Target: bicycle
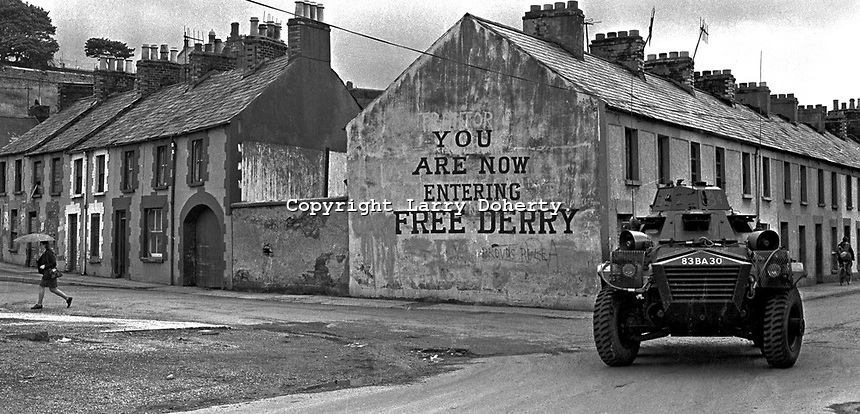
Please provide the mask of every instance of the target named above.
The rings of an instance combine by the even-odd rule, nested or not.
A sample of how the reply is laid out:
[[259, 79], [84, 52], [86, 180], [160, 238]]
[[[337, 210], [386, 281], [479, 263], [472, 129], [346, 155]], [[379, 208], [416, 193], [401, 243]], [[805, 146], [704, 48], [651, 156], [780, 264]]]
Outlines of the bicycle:
[[839, 281], [841, 287], [846, 280], [848, 285], [850, 285], [851, 279], [851, 273], [850, 269], [851, 265], [851, 262], [843, 262], [839, 261]]

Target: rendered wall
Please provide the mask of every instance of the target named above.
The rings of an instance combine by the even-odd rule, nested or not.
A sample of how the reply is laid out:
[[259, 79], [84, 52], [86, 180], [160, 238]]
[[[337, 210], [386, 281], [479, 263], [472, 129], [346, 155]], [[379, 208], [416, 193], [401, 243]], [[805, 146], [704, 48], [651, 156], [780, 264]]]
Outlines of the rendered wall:
[[[357, 204], [364, 202], [390, 203], [389, 211], [350, 214], [350, 295], [371, 297], [424, 298], [480, 303], [576, 309], [591, 303], [599, 285], [594, 271], [601, 259], [601, 208], [598, 185], [598, 101], [573, 91], [571, 86], [528, 56], [466, 17], [431, 48], [431, 53], [492, 70], [485, 71], [439, 59], [422, 57], [348, 126], [348, 195]], [[421, 205], [438, 201], [465, 203], [464, 212], [453, 212], [453, 205]], [[487, 203], [505, 201], [521, 204], [500, 212]], [[534, 211], [524, 211], [530, 203], [560, 203], [557, 213], [552, 207], [532, 205]], [[497, 74], [514, 73], [525, 80]]]
[[347, 213], [343, 212], [329, 215], [313, 215], [289, 210], [286, 203], [234, 204], [232, 217], [233, 229], [233, 276], [232, 285], [235, 290], [241, 290], [311, 294], [344, 295], [348, 293], [348, 238]]

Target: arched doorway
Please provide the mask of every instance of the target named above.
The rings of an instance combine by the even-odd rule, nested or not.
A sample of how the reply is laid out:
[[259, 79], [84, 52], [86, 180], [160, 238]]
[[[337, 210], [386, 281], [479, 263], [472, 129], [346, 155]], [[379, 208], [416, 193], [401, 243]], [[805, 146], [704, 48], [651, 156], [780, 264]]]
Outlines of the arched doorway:
[[183, 222], [182, 248], [183, 252], [183, 267], [182, 277], [183, 285], [216, 288], [223, 288], [224, 262], [224, 233], [218, 216], [208, 205], [198, 205], [190, 209]]

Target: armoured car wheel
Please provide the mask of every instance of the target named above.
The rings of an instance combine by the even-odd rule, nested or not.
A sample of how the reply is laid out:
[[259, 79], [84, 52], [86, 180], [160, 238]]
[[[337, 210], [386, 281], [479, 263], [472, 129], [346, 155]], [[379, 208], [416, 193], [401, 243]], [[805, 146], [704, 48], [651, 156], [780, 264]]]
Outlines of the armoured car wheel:
[[800, 353], [805, 326], [802, 302], [799, 294], [796, 288], [789, 291], [776, 293], [767, 299], [764, 317], [764, 332], [762, 352], [770, 366], [776, 368], [788, 368], [794, 365]]
[[595, 305], [593, 320], [593, 328], [595, 344], [599, 355], [603, 362], [610, 366], [626, 366], [632, 364], [638, 354], [640, 342], [630, 339], [624, 324], [628, 315], [628, 310], [625, 305], [627, 302], [624, 293], [605, 287], [599, 292]]

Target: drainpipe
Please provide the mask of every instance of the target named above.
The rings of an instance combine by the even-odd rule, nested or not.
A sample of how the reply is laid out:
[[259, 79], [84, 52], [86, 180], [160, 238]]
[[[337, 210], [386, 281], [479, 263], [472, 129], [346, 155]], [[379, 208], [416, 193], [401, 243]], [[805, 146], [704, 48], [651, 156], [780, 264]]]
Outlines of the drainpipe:
[[171, 137], [171, 150], [172, 162], [171, 173], [170, 196], [169, 206], [170, 212], [171, 233], [170, 238], [170, 273], [171, 285], [175, 285], [175, 266], [177, 262], [175, 256], [175, 239], [177, 228], [175, 219], [176, 215], [175, 210], [175, 198], [176, 192], [175, 188], [176, 184], [176, 167], [177, 149], [175, 137]]
[[89, 235], [88, 230], [89, 221], [90, 221], [88, 213], [88, 203], [90, 187], [90, 173], [89, 169], [90, 157], [90, 151], [85, 151], [82, 166], [83, 181], [82, 185], [83, 201], [82, 227], [83, 233], [79, 243], [83, 244], [82, 249], [79, 249], [79, 256], [81, 259], [81, 274], [85, 275], [87, 271], [88, 257], [87, 243]]

